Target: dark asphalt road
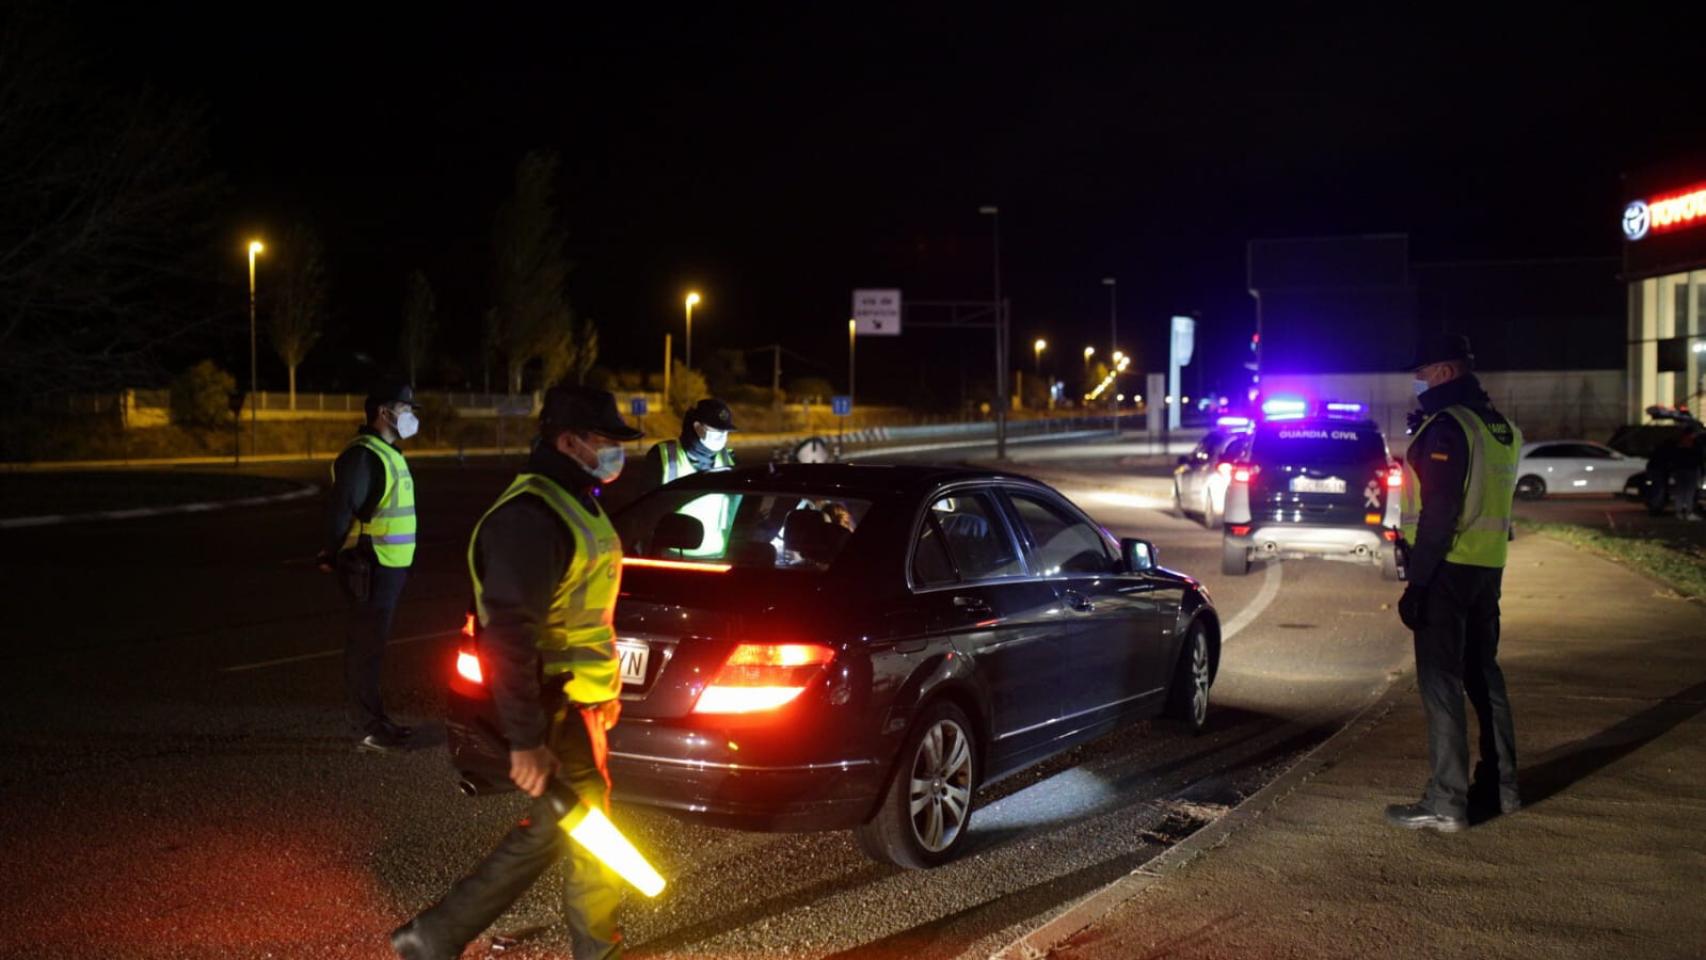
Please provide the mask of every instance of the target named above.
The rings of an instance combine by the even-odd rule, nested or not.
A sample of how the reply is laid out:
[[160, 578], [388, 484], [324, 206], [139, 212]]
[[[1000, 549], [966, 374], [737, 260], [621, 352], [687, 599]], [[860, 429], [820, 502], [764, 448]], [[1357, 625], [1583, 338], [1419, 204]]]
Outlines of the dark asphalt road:
[[[468, 800], [455, 793], [443, 749], [440, 689], [468, 591], [463, 561], [467, 531], [509, 478], [503, 464], [423, 463], [416, 469], [424, 537], [388, 661], [387, 700], [393, 714], [422, 728], [417, 749], [400, 757], [357, 754], [345, 730], [340, 678], [340, 598], [309, 562], [320, 524], [314, 501], [216, 514], [30, 530], [8, 535], [0, 572], [9, 588], [0, 693], [0, 825], [8, 850], [0, 887], [0, 957], [386, 957], [383, 933], [438, 894], [500, 835], [520, 807], [514, 795]], [[1163, 482], [1116, 468], [1115, 450], [1092, 445], [1036, 467], [1118, 533], [1154, 539], [1166, 564], [1205, 580], [1231, 629], [1210, 732], [1197, 739], [1133, 728], [982, 792], [974, 825], [974, 855], [938, 871], [911, 873], [865, 861], [846, 834], [760, 835], [693, 827], [652, 811], [619, 808], [617, 817], [672, 881], [666, 895], [650, 904], [633, 895], [625, 920], [636, 957], [954, 957], [989, 951], [1077, 897], [1122, 874], [1263, 783], [1379, 691], [1408, 656], [1408, 642], [1386, 605], [1398, 592], [1371, 568], [1297, 563], [1230, 582], [1218, 576], [1218, 536], [1157, 512]], [[542, 883], [497, 929], [525, 935], [504, 957], [567, 956], [550, 891]]]

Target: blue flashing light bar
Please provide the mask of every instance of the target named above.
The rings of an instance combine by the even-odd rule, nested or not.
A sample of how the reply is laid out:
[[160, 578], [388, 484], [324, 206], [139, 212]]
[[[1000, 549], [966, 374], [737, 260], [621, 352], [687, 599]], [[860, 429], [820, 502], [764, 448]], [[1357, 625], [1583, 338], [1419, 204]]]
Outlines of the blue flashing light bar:
[[1241, 416], [1221, 416], [1215, 421], [1218, 427], [1237, 430], [1250, 428], [1253, 424], [1250, 418]]
[[1303, 417], [1307, 411], [1307, 406], [1305, 402], [1299, 399], [1281, 398], [1273, 398], [1265, 401], [1262, 405], [1263, 414], [1269, 419], [1290, 419]]
[[1354, 402], [1330, 402], [1325, 405], [1329, 414], [1353, 414], [1360, 415], [1365, 413], [1367, 408], [1365, 404]]

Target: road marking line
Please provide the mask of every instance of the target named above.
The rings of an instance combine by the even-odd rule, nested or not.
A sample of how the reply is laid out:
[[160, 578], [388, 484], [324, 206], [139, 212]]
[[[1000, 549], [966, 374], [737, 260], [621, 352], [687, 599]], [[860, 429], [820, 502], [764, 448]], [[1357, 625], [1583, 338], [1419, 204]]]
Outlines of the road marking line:
[[320, 488], [312, 483], [295, 490], [277, 495], [261, 496], [227, 500], [196, 502], [158, 507], [120, 509], [85, 513], [6, 518], [0, 520], [0, 529], [15, 529], [99, 521], [111, 521], [215, 511], [235, 507], [266, 505], [289, 502], [318, 494]]
[[[339, 648], [245, 664], [221, 667], [220, 672], [229, 673], [246, 672], [270, 667], [338, 656], [343, 654], [343, 649]], [[454, 636], [460, 631], [454, 630], [445, 630], [392, 639], [387, 645], [399, 645], [424, 640]]]
[[1282, 565], [1277, 562], [1268, 562], [1263, 584], [1255, 600], [1240, 612], [1223, 627], [1222, 638], [1223, 644], [1252, 623], [1262, 614], [1278, 595], [1282, 578]]

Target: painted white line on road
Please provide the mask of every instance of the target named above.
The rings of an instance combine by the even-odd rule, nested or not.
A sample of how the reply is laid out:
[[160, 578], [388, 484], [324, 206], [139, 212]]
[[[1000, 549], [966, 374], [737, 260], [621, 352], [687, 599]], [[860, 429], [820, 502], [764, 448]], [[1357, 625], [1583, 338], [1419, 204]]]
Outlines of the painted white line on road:
[[0, 519], [0, 529], [19, 529], [82, 522], [124, 520], [170, 515], [206, 512], [241, 506], [255, 506], [288, 502], [312, 496], [319, 492], [318, 485], [308, 484], [296, 490], [277, 495], [192, 503], [150, 508], [133, 508], [65, 515], [48, 515]]
[[1243, 609], [1223, 627], [1222, 636], [1223, 644], [1252, 623], [1262, 614], [1278, 595], [1282, 579], [1282, 564], [1275, 562], [1265, 564], [1266, 570], [1262, 587], [1253, 602]]
[[[221, 667], [219, 672], [230, 673], [244, 672], [343, 655], [343, 648], [333, 649], [245, 664]], [[460, 631], [450, 630], [433, 632], [392, 639], [388, 645], [398, 645], [431, 639], [455, 636]]]

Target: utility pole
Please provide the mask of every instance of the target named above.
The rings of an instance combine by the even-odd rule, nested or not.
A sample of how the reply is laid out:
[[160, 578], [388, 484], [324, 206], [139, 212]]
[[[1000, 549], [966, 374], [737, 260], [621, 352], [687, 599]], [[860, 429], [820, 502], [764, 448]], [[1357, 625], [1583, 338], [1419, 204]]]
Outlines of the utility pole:
[[999, 236], [999, 207], [990, 205], [980, 207], [978, 213], [992, 217], [993, 285], [993, 298], [996, 326], [996, 374], [995, 378], [996, 398], [996, 459], [1005, 459], [1007, 418], [1009, 403], [1007, 384], [1007, 335], [1008, 313], [1001, 291], [1000, 249]]
[[672, 334], [666, 332], [665, 341], [663, 376], [663, 406], [667, 408], [670, 402], [671, 370], [672, 364]]

